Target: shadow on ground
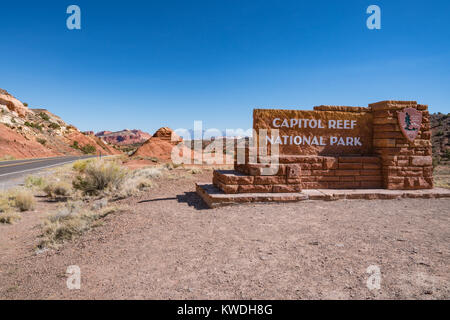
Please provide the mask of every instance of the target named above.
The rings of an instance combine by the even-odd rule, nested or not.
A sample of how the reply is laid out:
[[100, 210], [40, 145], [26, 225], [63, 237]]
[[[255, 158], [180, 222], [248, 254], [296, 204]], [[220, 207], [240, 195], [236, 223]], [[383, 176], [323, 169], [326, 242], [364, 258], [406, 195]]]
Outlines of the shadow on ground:
[[197, 194], [196, 192], [185, 192], [185, 193], [181, 195], [177, 195], [176, 197], [169, 197], [159, 198], [144, 200], [139, 201], [138, 203], [142, 203], [160, 201], [172, 200], [176, 200], [180, 203], [185, 203], [192, 207], [193, 207], [198, 210], [202, 210], [209, 209], [209, 208], [204, 202]]

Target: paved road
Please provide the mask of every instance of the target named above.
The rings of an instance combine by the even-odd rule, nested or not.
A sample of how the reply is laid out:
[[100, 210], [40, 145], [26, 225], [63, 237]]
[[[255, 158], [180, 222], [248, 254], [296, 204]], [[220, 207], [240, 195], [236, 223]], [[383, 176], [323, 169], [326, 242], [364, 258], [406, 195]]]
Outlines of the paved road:
[[13, 180], [43, 169], [57, 166], [72, 162], [80, 159], [84, 159], [96, 157], [97, 156], [72, 156], [56, 157], [46, 158], [32, 159], [20, 160], [4, 161], [0, 161], [0, 183], [5, 183], [8, 181]]

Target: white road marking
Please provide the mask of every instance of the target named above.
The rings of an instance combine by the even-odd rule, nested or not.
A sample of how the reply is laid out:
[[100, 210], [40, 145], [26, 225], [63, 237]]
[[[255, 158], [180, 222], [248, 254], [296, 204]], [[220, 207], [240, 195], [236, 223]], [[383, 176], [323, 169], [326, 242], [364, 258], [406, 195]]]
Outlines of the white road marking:
[[16, 174], [18, 174], [26, 172], [39, 170], [56, 166], [58, 166], [69, 163], [76, 161], [77, 160], [70, 160], [72, 161], [62, 162], [57, 164], [51, 165], [46, 166], [37, 168], [30, 169], [19, 171], [4, 174], [0, 174], [0, 177]]

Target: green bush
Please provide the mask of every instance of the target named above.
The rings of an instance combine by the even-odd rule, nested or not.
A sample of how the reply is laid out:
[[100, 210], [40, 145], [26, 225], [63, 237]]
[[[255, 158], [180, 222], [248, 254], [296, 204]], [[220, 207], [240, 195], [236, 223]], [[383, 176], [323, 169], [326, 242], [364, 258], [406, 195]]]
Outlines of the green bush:
[[50, 120], [49, 116], [45, 113], [44, 112], [40, 112], [39, 115], [43, 120], [48, 121]]
[[49, 128], [56, 129], [60, 129], [60, 125], [56, 123], [53, 122], [49, 124]]
[[37, 140], [40, 144], [45, 145], [47, 141], [47, 140], [41, 138], [37, 138]]
[[94, 146], [90, 145], [86, 145], [80, 148], [80, 150], [85, 154], [91, 154], [96, 152], [96, 148]]
[[79, 149], [79, 145], [78, 141], [74, 141], [72, 145], [70, 146], [75, 149]]
[[42, 126], [38, 124], [28, 122], [27, 120], [24, 124], [26, 126], [37, 129], [40, 131], [42, 131]]

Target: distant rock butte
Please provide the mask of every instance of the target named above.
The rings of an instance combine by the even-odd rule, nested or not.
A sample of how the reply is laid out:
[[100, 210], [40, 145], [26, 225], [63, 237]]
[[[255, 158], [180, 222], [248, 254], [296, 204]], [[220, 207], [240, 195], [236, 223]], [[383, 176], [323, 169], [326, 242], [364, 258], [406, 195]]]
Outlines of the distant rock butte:
[[95, 136], [100, 138], [109, 144], [122, 146], [127, 145], [138, 144], [143, 143], [152, 137], [149, 133], [143, 132], [144, 131], [133, 129], [135, 130], [123, 129], [125, 130], [115, 132], [107, 131], [102, 131], [95, 134]]
[[[171, 160], [172, 151], [175, 145], [176, 145], [184, 140], [176, 134], [173, 130], [167, 127], [164, 127], [157, 130], [152, 137], [148, 140], [140, 147], [136, 151], [133, 155], [135, 156], [148, 157], [153, 157], [162, 160], [167, 161]], [[180, 154], [191, 154], [192, 150], [185, 146], [180, 147]]]

